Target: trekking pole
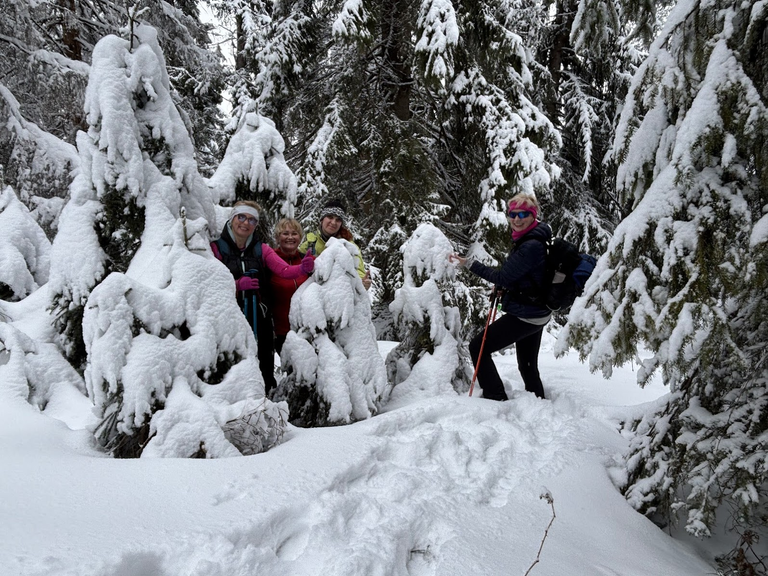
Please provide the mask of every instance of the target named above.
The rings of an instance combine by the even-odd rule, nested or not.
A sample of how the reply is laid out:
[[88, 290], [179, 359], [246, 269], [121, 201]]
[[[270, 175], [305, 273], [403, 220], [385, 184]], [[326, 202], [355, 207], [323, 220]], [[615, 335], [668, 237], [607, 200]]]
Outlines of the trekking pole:
[[258, 313], [258, 307], [257, 298], [255, 294], [251, 297], [252, 299], [253, 315], [253, 331], [255, 339], [258, 341], [257, 325], [258, 319], [257, 317]]
[[491, 302], [491, 308], [489, 311], [488, 316], [484, 330], [480, 350], [473, 374], [469, 391], [469, 396], [471, 397], [476, 379], [485, 344], [488, 326], [491, 322], [495, 321], [498, 295], [495, 290]]

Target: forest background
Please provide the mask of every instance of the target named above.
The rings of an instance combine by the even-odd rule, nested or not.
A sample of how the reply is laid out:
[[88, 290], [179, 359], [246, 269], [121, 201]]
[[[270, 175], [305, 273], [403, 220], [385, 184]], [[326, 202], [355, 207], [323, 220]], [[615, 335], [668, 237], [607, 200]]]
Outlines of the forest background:
[[[265, 207], [264, 231], [282, 214], [312, 223], [324, 198], [344, 197], [358, 242], [377, 274], [375, 316], [381, 339], [402, 339], [388, 309], [404, 279], [401, 247], [424, 222], [436, 226], [459, 250], [490, 263], [500, 261], [508, 247], [503, 201], [518, 192], [536, 192], [555, 231], [601, 259], [585, 294], [567, 318], [560, 346], [577, 348], [594, 369], [610, 374], [612, 367], [636, 360], [640, 344], [654, 354], [641, 362], [640, 385], [660, 370], [671, 393], [661, 410], [626, 426], [635, 432], [624, 493], [638, 509], [664, 521], [683, 513], [689, 531], [702, 536], [726, 516], [739, 536], [737, 548], [747, 550], [767, 524], [768, 434], [768, 114], [767, 3], [761, 1], [511, 0], [452, 2], [448, 0], [306, 1], [217, 0], [206, 3], [231, 34], [235, 57], [231, 67], [211, 40], [211, 25], [200, 21], [200, 2], [151, 0], [133, 5], [101, 0], [2, 0], [0, 31], [0, 160], [3, 190], [9, 187], [52, 241], [60, 231], [60, 217], [78, 185], [84, 146], [77, 137], [97, 127], [84, 107], [95, 45], [110, 34], [129, 41], [131, 51], [144, 40], [135, 34], [139, 21], [153, 25], [165, 59], [171, 104], [191, 138], [190, 155], [203, 178], [215, 180], [229, 145], [251, 112], [271, 120], [285, 145], [264, 152], [263, 164], [288, 165], [291, 176], [276, 182], [239, 176], [230, 181], [233, 195], [215, 200], [255, 199]], [[52, 301], [62, 353], [80, 375], [89, 363], [79, 330], [87, 293], [109, 273], [125, 271], [137, 250], [144, 212], [117, 178], [114, 187], [99, 196], [97, 238], [109, 259], [83, 295], [60, 279]], [[465, 277], [455, 305], [460, 309], [463, 337], [477, 329], [486, 310], [486, 288]], [[22, 301], [48, 280], [26, 260], [32, 279], [25, 284], [2, 279], [2, 300]], [[142, 141], [142, 151], [161, 171], [170, 171], [169, 137]], [[134, 115], [153, 94], [137, 89], [130, 104]], [[16, 244], [8, 227], [0, 232], [4, 244]], [[221, 112], [225, 96], [231, 107], [231, 118]], [[194, 216], [212, 218], [203, 205]]]

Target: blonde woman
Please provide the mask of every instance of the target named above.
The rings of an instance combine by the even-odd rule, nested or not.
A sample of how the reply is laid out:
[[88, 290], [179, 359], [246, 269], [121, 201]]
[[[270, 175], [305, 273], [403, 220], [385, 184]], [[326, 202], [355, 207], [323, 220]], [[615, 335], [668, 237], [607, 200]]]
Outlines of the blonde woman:
[[[280, 354], [287, 335], [290, 329], [289, 314], [291, 298], [301, 284], [308, 279], [309, 273], [304, 273], [294, 278], [284, 278], [273, 274], [270, 279], [274, 303], [273, 310], [275, 341], [275, 350]], [[275, 251], [277, 255], [289, 265], [300, 264], [305, 255], [298, 250], [303, 234], [302, 228], [298, 220], [285, 218], [278, 221], [275, 231], [275, 238], [277, 247]]]
[[519, 371], [525, 384], [525, 389], [544, 399], [544, 391], [538, 369], [538, 357], [543, 329], [551, 317], [551, 311], [532, 296], [543, 283], [545, 274], [546, 244], [552, 237], [551, 229], [547, 224], [538, 220], [539, 206], [535, 197], [521, 194], [509, 200], [507, 213], [513, 244], [506, 261], [497, 269], [486, 266], [481, 263], [453, 254], [449, 259], [467, 267], [469, 271], [494, 284], [503, 294], [501, 302], [504, 315], [488, 326], [483, 347], [483, 333], [478, 334], [470, 343], [469, 347], [473, 362], [477, 367], [477, 383], [483, 390], [483, 397], [495, 400], [507, 400], [508, 398], [496, 368], [491, 358], [491, 354], [515, 343]]

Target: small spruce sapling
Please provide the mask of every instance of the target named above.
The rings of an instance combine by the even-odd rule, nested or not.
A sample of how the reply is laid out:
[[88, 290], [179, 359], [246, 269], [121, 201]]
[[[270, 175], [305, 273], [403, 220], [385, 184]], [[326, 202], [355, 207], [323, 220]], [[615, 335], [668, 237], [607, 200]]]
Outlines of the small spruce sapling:
[[278, 386], [275, 398], [287, 400], [290, 407], [291, 421], [300, 426], [319, 426], [343, 424], [367, 418], [377, 413], [387, 398], [389, 390], [383, 361], [379, 353], [374, 327], [371, 320], [371, 307], [369, 297], [356, 270], [355, 257], [358, 249], [348, 241], [331, 238], [316, 261], [313, 275], [294, 295], [291, 303], [290, 318], [292, 330], [287, 336], [281, 357], [288, 373]]
[[444, 234], [432, 224], [423, 223], [400, 249], [403, 255], [403, 286], [396, 291], [395, 298], [390, 306], [401, 342], [387, 355], [386, 364], [389, 382], [394, 387], [392, 398], [423, 391], [431, 395], [445, 393], [464, 393], [468, 388], [472, 373], [465, 344], [460, 337], [461, 321], [456, 301], [462, 294], [467, 297], [466, 291], [456, 280], [456, 269], [447, 259], [454, 250], [452, 244]]

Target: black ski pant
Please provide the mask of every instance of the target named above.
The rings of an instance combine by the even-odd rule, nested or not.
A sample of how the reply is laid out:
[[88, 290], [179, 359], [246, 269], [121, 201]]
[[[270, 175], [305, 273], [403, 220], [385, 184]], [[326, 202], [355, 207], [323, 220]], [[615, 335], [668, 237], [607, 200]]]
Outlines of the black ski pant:
[[544, 392], [538, 368], [538, 357], [544, 325], [537, 325], [525, 322], [512, 315], [505, 315], [488, 326], [482, 357], [478, 360], [483, 339], [483, 331], [475, 336], [468, 346], [474, 365], [478, 366], [477, 375], [477, 382], [482, 389], [484, 398], [496, 400], [507, 400], [508, 398], [492, 358], [491, 354], [515, 343], [519, 371], [525, 384], [526, 391], [533, 392], [538, 398], [544, 398]]
[[282, 351], [282, 348], [287, 338], [287, 334], [283, 334], [285, 335], [275, 335], [274, 342], [275, 347], [275, 351], [280, 355]]
[[275, 352], [274, 343], [274, 337], [271, 320], [271, 317], [259, 315], [259, 320], [260, 324], [257, 327], [257, 337], [259, 366], [265, 385], [265, 393], [268, 397], [270, 393], [277, 385], [274, 373], [275, 367], [275, 361], [274, 356]]

